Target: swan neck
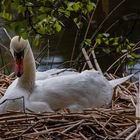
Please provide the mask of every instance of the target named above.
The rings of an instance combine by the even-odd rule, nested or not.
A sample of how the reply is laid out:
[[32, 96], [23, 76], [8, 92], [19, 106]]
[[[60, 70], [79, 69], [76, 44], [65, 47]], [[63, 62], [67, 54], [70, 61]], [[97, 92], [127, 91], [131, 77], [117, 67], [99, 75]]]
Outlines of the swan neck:
[[19, 82], [20, 86], [28, 90], [33, 90], [35, 85], [35, 76], [36, 68], [35, 61], [31, 48], [30, 48], [24, 57], [23, 62], [23, 75], [19, 78]]

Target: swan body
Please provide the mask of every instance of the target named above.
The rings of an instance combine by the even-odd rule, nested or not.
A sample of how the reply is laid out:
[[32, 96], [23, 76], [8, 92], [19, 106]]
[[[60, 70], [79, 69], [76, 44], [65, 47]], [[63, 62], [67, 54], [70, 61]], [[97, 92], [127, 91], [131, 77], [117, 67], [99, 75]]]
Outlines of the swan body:
[[56, 68], [48, 70], [41, 72], [37, 71], [36, 74], [36, 80], [45, 80], [45, 79], [57, 76], [68, 75], [74, 74], [78, 74], [78, 72], [76, 72], [76, 70], [68, 68], [66, 69], [61, 69]]
[[[16, 64], [16, 73], [18, 77], [8, 88], [4, 96], [0, 100], [0, 113], [4, 113], [9, 110], [23, 111], [46, 112], [60, 111], [64, 108], [69, 108], [73, 112], [82, 111], [83, 108], [90, 107], [99, 107], [106, 106], [111, 103], [113, 92], [113, 87], [129, 79], [132, 75], [120, 79], [109, 81], [102, 75], [98, 71], [92, 70], [86, 70], [80, 73], [75, 72], [71, 73], [63, 74], [59, 76], [47, 76], [47, 78], [42, 78], [40, 77], [36, 78], [37, 73], [36, 72], [35, 62], [30, 45], [28, 41], [16, 36], [12, 38], [10, 45], [10, 50], [15, 60]], [[50, 73], [52, 74], [53, 69]]]

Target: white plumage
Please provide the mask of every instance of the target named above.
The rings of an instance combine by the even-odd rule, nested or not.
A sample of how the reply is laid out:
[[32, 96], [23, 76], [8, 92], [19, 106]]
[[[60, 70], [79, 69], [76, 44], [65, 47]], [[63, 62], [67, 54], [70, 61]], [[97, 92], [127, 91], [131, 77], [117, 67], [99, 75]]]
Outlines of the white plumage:
[[[86, 70], [80, 73], [76, 72], [68, 72], [54, 76], [54, 72], [58, 72], [62, 70], [55, 69], [48, 71], [48, 75], [44, 73], [36, 73], [35, 61], [32, 52], [30, 45], [28, 41], [16, 36], [12, 38], [10, 45], [10, 49], [16, 63], [16, 71], [18, 78], [10, 85], [5, 94], [0, 100], [0, 113], [3, 113], [9, 110], [16, 110], [24, 111], [22, 110], [28, 111], [28, 110], [36, 112], [46, 112], [59, 111], [63, 109], [68, 107], [73, 112], [80, 111], [84, 108], [89, 107], [97, 107], [106, 106], [111, 103], [113, 92], [113, 87], [123, 82], [132, 76], [132, 75], [122, 78], [118, 80], [109, 81], [97, 71], [93, 70]], [[38, 75], [38, 77], [35, 76]]]
[[51, 69], [46, 71], [41, 72], [37, 71], [36, 74], [36, 80], [43, 80], [53, 77], [65, 75], [77, 74], [78, 72], [77, 73], [75, 69], [66, 68], [68, 69], [61, 69], [53, 68], [55, 69]]

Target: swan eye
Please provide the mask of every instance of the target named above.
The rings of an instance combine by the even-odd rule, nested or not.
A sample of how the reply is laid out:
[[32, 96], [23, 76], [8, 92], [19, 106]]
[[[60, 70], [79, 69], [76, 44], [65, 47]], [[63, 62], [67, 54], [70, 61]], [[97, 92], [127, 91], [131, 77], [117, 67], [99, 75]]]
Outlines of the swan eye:
[[19, 52], [15, 52], [14, 50], [14, 55], [16, 59], [21, 59], [19, 58], [24, 57], [24, 50], [23, 50]]

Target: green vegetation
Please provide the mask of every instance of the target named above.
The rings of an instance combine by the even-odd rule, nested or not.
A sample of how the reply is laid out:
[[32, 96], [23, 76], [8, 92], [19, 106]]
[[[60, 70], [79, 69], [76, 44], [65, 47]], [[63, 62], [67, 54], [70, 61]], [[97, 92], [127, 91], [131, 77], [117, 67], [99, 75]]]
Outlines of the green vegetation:
[[82, 23], [80, 22], [81, 16], [86, 20], [91, 11], [93, 11], [95, 7], [94, 3], [91, 3], [90, 0], [79, 0], [74, 2], [70, 2], [67, 0], [35, 0], [37, 1], [31, 0], [28, 1], [24, 0], [14, 0], [10, 1], [6, 0], [2, 0], [1, 5], [1, 9], [0, 16], [4, 19], [5, 23], [9, 28], [13, 30], [18, 34], [25, 38], [26, 38], [30, 35], [33, 34], [37, 35], [36, 40], [38, 37], [38, 35], [43, 36], [55, 34], [56, 32], [60, 32], [65, 26], [65, 20], [70, 20], [74, 22], [79, 28]]
[[[22, 36], [24, 38], [28, 38], [32, 36], [32, 42], [33, 46], [39, 46], [41, 40], [59, 33], [65, 29], [68, 21], [73, 23], [77, 28], [73, 50], [72, 54], [71, 61], [73, 60], [75, 48], [77, 43], [80, 48], [85, 48], [89, 56], [92, 49], [96, 50], [98, 49], [107, 54], [115, 53], [119, 58], [123, 55], [126, 57], [119, 61], [127, 62], [131, 65], [135, 65], [135, 62], [139, 57], [135, 51], [139, 49], [137, 44], [132, 43], [128, 38], [121, 36], [114, 35], [112, 36], [106, 32], [101, 34], [100, 30], [104, 25], [104, 24], [113, 14], [125, 1], [124, 0], [115, 7], [107, 16], [101, 23], [96, 30], [90, 30], [92, 25], [93, 17], [95, 18], [96, 12], [96, 7], [99, 6], [99, 1], [85, 0], [76, 0], [72, 2], [68, 0], [10, 0], [12, 1], [6, 0], [1, 0], [0, 9], [0, 18], [3, 22], [3, 26], [13, 31], [18, 35]], [[79, 55], [77, 59], [81, 59]], [[80, 39], [78, 39], [78, 35]], [[108, 30], [110, 29], [105, 29]]]

